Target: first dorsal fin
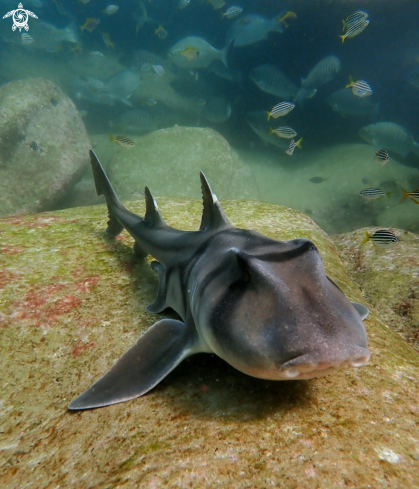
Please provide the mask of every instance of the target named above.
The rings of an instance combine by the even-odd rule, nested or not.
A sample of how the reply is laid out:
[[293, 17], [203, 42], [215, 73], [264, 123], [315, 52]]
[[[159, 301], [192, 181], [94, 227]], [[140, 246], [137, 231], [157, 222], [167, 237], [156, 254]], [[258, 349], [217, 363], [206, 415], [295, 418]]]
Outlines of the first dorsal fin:
[[144, 222], [148, 224], [153, 227], [165, 226], [166, 225], [158, 209], [157, 204], [150, 191], [146, 185], [145, 190], [145, 194], [146, 210], [144, 220]]
[[202, 231], [209, 229], [215, 229], [230, 226], [230, 224], [222, 209], [220, 204], [216, 196], [212, 191], [208, 182], [203, 172], [201, 170], [200, 174], [203, 203], [203, 212], [200, 229]]

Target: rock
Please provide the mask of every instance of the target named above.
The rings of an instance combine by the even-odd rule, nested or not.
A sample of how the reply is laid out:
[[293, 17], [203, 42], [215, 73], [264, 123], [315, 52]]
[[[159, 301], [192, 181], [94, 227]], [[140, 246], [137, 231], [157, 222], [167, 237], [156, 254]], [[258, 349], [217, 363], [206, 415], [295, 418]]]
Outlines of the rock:
[[[198, 355], [185, 361], [149, 394], [129, 402], [91, 411], [69, 413], [66, 408], [70, 400], [92, 384], [160, 315], [147, 314], [143, 307], [154, 300], [158, 282], [148, 263], [134, 260], [131, 239], [125, 234], [115, 241], [104, 237], [107, 215], [104, 205], [1, 220], [0, 229], [2, 235], [0, 277], [1, 296], [0, 367], [2, 373], [0, 419], [2, 465], [0, 477], [2, 487], [118, 487], [264, 487], [334, 489], [340, 487], [419, 487], [419, 432], [419, 354], [382, 323], [374, 310], [366, 322], [372, 358], [367, 367], [343, 370], [324, 378], [305, 381], [271, 382], [245, 376], [213, 355]], [[253, 202], [224, 202], [224, 210], [233, 223], [281, 239], [308, 237], [316, 243], [323, 257], [327, 273], [352, 300], [366, 302], [348, 275], [331, 240], [309, 218], [288, 208]], [[202, 204], [197, 201], [158, 199], [159, 207], [170, 225], [191, 230], [199, 227]], [[129, 209], [143, 215], [144, 204], [129, 202]]]
[[388, 227], [390, 222], [393, 225], [397, 224], [397, 227], [417, 234], [419, 233], [419, 205], [416, 204], [409, 198], [400, 205], [385, 210], [377, 216], [376, 223], [377, 226]]
[[334, 243], [344, 256], [350, 268], [350, 272], [353, 279], [364, 291], [368, 302], [374, 306], [387, 325], [391, 326], [396, 331], [408, 342], [419, 351], [419, 236], [409, 232], [392, 228], [393, 232], [400, 237], [401, 242], [389, 249], [376, 248], [371, 242], [360, 244], [365, 237], [365, 231], [372, 235], [378, 228], [366, 228], [357, 231], [336, 236], [332, 236]]
[[108, 171], [116, 192], [124, 199], [133, 199], [133, 190], [143, 190], [146, 184], [155, 196], [191, 197], [200, 198], [200, 187], [197, 183], [199, 171], [203, 171], [219, 195], [225, 198], [257, 198], [257, 190], [251, 173], [248, 167], [220, 134], [211, 128], [175, 127], [159, 130], [140, 137], [133, 137], [136, 146], [129, 148], [120, 148], [109, 161]]
[[[37, 211], [52, 209], [63, 196], [66, 190], [79, 180], [89, 161], [88, 152], [90, 144], [84, 125], [72, 101], [54, 83], [41, 78], [13, 81], [0, 87], [0, 193], [2, 197], [0, 201], [0, 216], [29, 213]], [[34, 150], [30, 146], [34, 140], [40, 149]]]

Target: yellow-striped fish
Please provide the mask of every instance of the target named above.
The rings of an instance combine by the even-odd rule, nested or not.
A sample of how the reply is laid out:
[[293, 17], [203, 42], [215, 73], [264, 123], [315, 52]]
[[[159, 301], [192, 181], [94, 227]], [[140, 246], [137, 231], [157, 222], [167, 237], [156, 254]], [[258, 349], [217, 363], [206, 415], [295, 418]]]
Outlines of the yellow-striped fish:
[[121, 135], [115, 136], [115, 137], [110, 134], [110, 138], [109, 140], [110, 142], [114, 141], [115, 142], [122, 147], [131, 147], [135, 145], [135, 144], [130, 138], [123, 136], [119, 136]]

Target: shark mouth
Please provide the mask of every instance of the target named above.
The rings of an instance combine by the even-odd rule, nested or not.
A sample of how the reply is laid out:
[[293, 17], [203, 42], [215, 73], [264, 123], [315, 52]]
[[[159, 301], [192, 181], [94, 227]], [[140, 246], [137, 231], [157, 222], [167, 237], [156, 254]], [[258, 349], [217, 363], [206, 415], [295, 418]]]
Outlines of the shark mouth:
[[280, 367], [281, 378], [284, 380], [293, 380], [308, 379], [318, 377], [323, 377], [333, 372], [333, 371], [347, 367], [353, 367], [357, 368], [366, 364], [369, 360], [371, 355], [369, 351], [362, 347], [356, 347], [350, 357], [346, 357], [345, 359], [325, 360], [316, 361], [313, 355], [307, 354], [302, 355], [287, 362]]

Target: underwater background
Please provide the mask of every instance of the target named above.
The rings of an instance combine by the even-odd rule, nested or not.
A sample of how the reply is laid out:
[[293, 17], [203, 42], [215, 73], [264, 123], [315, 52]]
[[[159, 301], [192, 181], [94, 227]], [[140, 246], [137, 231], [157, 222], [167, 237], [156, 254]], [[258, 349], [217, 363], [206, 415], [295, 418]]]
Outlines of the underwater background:
[[[29, 30], [12, 30], [13, 15], [0, 20], [0, 84], [40, 76], [55, 83], [74, 102], [97, 154], [115, 176], [141, 161], [142, 172], [124, 173], [130, 184], [122, 198], [140, 199], [143, 187], [148, 184], [157, 196], [190, 197], [189, 178], [197, 182], [197, 172], [181, 162], [171, 168], [170, 156], [195, 147], [194, 134], [179, 132], [166, 139], [168, 157], [159, 154], [162, 142], [149, 139], [152, 131], [177, 126], [214, 129], [227, 140], [241, 168], [231, 177], [219, 160], [214, 172], [222, 180], [234, 178], [234, 186], [212, 185], [221, 199], [244, 198], [286, 205], [304, 211], [329, 233], [349, 231], [365, 226], [397, 227], [415, 232], [419, 231], [417, 199], [419, 184], [419, 132], [418, 113], [419, 91], [419, 4], [414, 1], [280, 1], [274, 0], [225, 2], [221, 0], [141, 0], [118, 2], [95, 0], [29, 0], [22, 5], [38, 17], [28, 16]], [[26, 138], [19, 159], [43, 166], [52, 142], [38, 137], [32, 141]], [[79, 193], [82, 172], [78, 172], [60, 197], [41, 211], [86, 204]], [[287, 114], [266, 115], [281, 101], [295, 105]], [[2, 16], [18, 8], [16, 1], [1, 0]], [[194, 155], [204, 161], [211, 159], [209, 148]], [[97, 202], [92, 184], [86, 191]], [[24, 163], [18, 181], [25, 181]], [[3, 134], [0, 156], [7, 143]], [[286, 127], [285, 135], [274, 131]], [[164, 174], [171, 182], [164, 185]], [[83, 177], [91, 182], [90, 173]], [[14, 214], [9, 208], [3, 214]]]

